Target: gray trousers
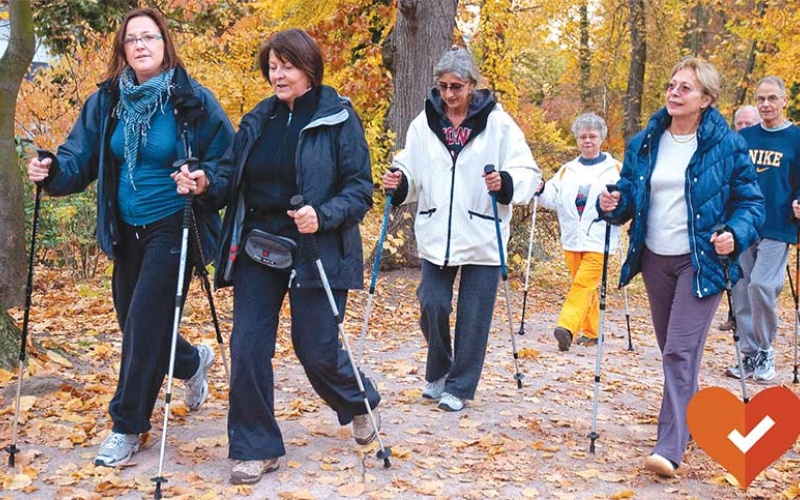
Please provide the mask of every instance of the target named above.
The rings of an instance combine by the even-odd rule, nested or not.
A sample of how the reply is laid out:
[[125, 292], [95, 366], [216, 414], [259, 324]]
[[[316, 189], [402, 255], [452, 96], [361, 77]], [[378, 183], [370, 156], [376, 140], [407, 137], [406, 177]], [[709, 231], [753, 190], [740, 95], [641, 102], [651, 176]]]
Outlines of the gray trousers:
[[752, 356], [759, 350], [770, 349], [777, 334], [777, 300], [783, 288], [785, 280], [785, 272], [790, 246], [784, 242], [763, 238], [742, 253], [739, 260], [744, 276], [733, 288], [733, 300], [737, 330], [739, 334], [743, 355]]
[[693, 293], [694, 270], [689, 255], [673, 256], [659, 256], [645, 249], [642, 259], [642, 274], [650, 305], [652, 319], [659, 348], [662, 354], [662, 364], [664, 375], [664, 384], [662, 400], [658, 421], [658, 436], [654, 452], [676, 463], [681, 463], [690, 436], [686, 415], [689, 402], [698, 389], [698, 381], [701, 359], [708, 331], [720, 300], [721, 294], [698, 299]]
[[[430, 382], [435, 381], [448, 374], [444, 391], [460, 398], [473, 399], [482, 372], [500, 273], [500, 266], [465, 265], [458, 267], [441, 267], [423, 260], [421, 281], [417, 291], [421, 311], [420, 326], [428, 345], [425, 379]], [[453, 286], [459, 268], [461, 272], [453, 346], [451, 345], [450, 316], [452, 312]]]

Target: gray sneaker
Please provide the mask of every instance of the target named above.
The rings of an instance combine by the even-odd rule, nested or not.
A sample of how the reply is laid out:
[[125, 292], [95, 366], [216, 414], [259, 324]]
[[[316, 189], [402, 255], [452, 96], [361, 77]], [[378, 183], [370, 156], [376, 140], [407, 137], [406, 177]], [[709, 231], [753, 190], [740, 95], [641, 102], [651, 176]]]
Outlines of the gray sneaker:
[[443, 392], [440, 399], [438, 404], [438, 408], [448, 411], [460, 411], [464, 408], [465, 404], [465, 400], [457, 397], [447, 392]]
[[422, 390], [422, 394], [423, 398], [430, 399], [439, 399], [441, 396], [444, 390], [447, 377], [447, 373], [446, 375], [437, 380], [432, 382], [428, 382]]
[[125, 434], [112, 432], [104, 441], [101, 445], [100, 449], [94, 461], [95, 465], [99, 466], [116, 467], [124, 465], [128, 463], [135, 452], [139, 450], [140, 438], [139, 434]]
[[[743, 367], [744, 371], [744, 379], [752, 378], [755, 370], [754, 362], [755, 356], [744, 356], [742, 362]], [[739, 368], [738, 364], [726, 369], [725, 374], [728, 377], [738, 379], [742, 378], [741, 377]]]
[[190, 410], [197, 410], [201, 406], [208, 396], [208, 371], [215, 358], [215, 353], [211, 347], [204, 345], [197, 346], [200, 361], [196, 373], [189, 379], [184, 382], [186, 392], [184, 402]]
[[[377, 434], [368, 414], [354, 416], [352, 423], [353, 432], [353, 436], [357, 444], [362, 445], [366, 445], [370, 443], [375, 439]], [[372, 411], [378, 430], [380, 430], [381, 424], [380, 414], [377, 408], [373, 408]]]
[[767, 350], [759, 350], [756, 355], [754, 363], [755, 367], [753, 375], [754, 381], [761, 383], [767, 383], [774, 379], [775, 375], [775, 363], [774, 352], [771, 348]]
[[279, 458], [273, 458], [273, 459], [242, 461], [237, 461], [231, 470], [230, 477], [231, 484], [253, 484], [259, 481], [263, 474], [275, 471], [279, 468]]

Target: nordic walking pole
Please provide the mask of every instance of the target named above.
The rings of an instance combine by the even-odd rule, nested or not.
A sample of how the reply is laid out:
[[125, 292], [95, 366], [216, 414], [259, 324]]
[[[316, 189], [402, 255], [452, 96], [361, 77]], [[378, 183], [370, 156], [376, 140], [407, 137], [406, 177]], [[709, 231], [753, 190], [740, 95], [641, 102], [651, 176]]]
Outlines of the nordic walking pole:
[[[591, 431], [589, 435], [590, 441], [589, 453], [595, 454], [595, 443], [599, 436], [597, 429], [597, 422], [599, 395], [601, 376], [601, 365], [602, 349], [604, 337], [604, 324], [606, 305], [607, 279], [608, 265], [610, 246], [611, 224], [606, 221], [606, 226], [604, 242], [604, 250], [600, 291], [599, 316], [599, 325], [598, 340], [596, 350], [596, 356], [594, 384], [593, 409]], [[610, 194], [618, 189], [615, 184], [608, 184], [606, 187]]]
[[[798, 384], [798, 330], [800, 319], [800, 308], [798, 296], [798, 291], [792, 282], [791, 274], [787, 262], [787, 275], [789, 276], [790, 286], [794, 300], [795, 310], [794, 335], [794, 356], [793, 379], [793, 383]], [[798, 230], [798, 238], [799, 242], [796, 246], [795, 275], [794, 283], [800, 286], [800, 227]]]
[[193, 211], [192, 212], [191, 230], [193, 237], [196, 259], [196, 274], [201, 278], [201, 287], [206, 293], [214, 326], [217, 342], [223, 362], [224, 371], [225, 371], [226, 380], [230, 385], [230, 378], [229, 365], [224, 342], [221, 331], [213, 297], [212, 289], [205, 264], [199, 233]]
[[[635, 350], [632, 343], [631, 327], [629, 309], [628, 301], [627, 286], [623, 286], [623, 294], [624, 300], [625, 314], [627, 329], [628, 342], [628, 346], [627, 350], [631, 352]], [[623, 262], [623, 254], [621, 246], [619, 246], [620, 261]]]
[[[736, 319], [732, 301], [732, 286], [729, 271], [729, 258], [726, 256], [720, 256], [723, 268], [726, 285], [726, 293], [731, 319], [733, 337], [735, 348], [738, 368], [739, 372], [743, 398], [743, 403], [748, 403], [749, 399], [744, 368]], [[719, 227], [713, 231], [717, 234], [724, 232], [724, 227]]]
[[[508, 276], [503, 248], [503, 244], [496, 196], [495, 192], [490, 191], [489, 194], [491, 198], [495, 225], [496, 231], [499, 256], [501, 267], [501, 274], [505, 292], [506, 305], [509, 327], [509, 333], [511, 338], [513, 359], [514, 359], [515, 371], [514, 379], [516, 380], [518, 389], [522, 389], [522, 383], [523, 375], [520, 370], [519, 363], [519, 357], [514, 334], [513, 319], [511, 309], [510, 295], [508, 283]], [[494, 165], [486, 165], [483, 170], [487, 175], [495, 171]]]
[[[316, 266], [324, 289], [331, 307], [338, 329], [341, 338], [362, 397], [380, 448], [376, 455], [378, 459], [383, 460], [384, 468], [390, 468], [391, 449], [384, 446], [376, 419], [368, 400], [362, 378], [349, 344], [348, 339], [343, 327], [343, 320], [340, 314], [333, 295], [328, 278], [322, 263], [314, 234], [303, 234]], [[306, 205], [303, 196], [298, 194], [290, 198], [290, 204], [295, 211]]]
[[531, 263], [533, 240], [535, 229], [536, 218], [538, 202], [538, 195], [535, 195], [533, 199], [532, 217], [528, 245], [525, 277], [524, 286], [522, 312], [520, 328], [518, 332], [519, 335], [525, 335], [525, 317], [527, 301]]
[[[20, 451], [17, 446], [21, 394], [21, 390], [25, 366], [26, 354], [26, 346], [27, 340], [33, 280], [33, 273], [35, 260], [36, 238], [38, 230], [41, 196], [41, 185], [37, 182], [35, 190], [35, 197], [31, 239], [30, 245], [27, 280], [26, 283], [22, 333], [21, 333], [19, 357], [19, 370], [14, 417], [12, 428], [12, 442], [4, 450], [9, 453], [8, 463], [9, 467], [15, 467], [15, 454]], [[45, 159], [44, 151], [38, 151], [39, 160]]]
[[[367, 304], [359, 342], [358, 355], [358, 366], [362, 365], [363, 355], [363, 349], [368, 326], [375, 289], [381, 258], [383, 245], [387, 230], [392, 200], [395, 189], [386, 189], [386, 201], [380, 235], [377, 243], [375, 260], [372, 271]], [[398, 167], [390, 167], [389, 172], [396, 172]]]
[[[165, 395], [164, 417], [160, 447], [158, 475], [152, 479], [156, 484], [154, 498], [158, 500], [162, 498], [162, 484], [168, 481], [163, 475], [168, 423], [169, 419], [177, 341], [184, 297], [183, 292], [189, 248], [189, 235], [192, 223], [192, 211], [193, 195], [191, 191], [185, 197], [182, 218], [181, 250], [179, 263], [172, 336], [171, 341], [167, 385]], [[184, 164], [188, 164], [190, 172], [197, 166], [199, 159], [192, 157], [176, 161], [172, 166], [177, 169]]]

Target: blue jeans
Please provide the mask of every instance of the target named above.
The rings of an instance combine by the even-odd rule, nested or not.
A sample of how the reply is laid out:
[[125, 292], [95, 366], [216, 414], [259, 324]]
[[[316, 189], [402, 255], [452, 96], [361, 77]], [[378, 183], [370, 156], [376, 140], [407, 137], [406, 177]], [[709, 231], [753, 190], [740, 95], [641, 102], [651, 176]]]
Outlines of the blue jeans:
[[[151, 428], [150, 417], [169, 366], [170, 349], [174, 317], [181, 244], [181, 221], [181, 212], [142, 227], [120, 223], [121, 243], [114, 265], [112, 281], [114, 303], [119, 325], [123, 333], [121, 364], [117, 388], [109, 406], [114, 432], [129, 434], [146, 432]], [[177, 341], [174, 376], [179, 379], [188, 379], [196, 372], [199, 365], [198, 351], [179, 335]], [[192, 261], [189, 256], [185, 273], [184, 298], [191, 278]]]
[[[500, 266], [465, 265], [458, 267], [442, 267], [423, 260], [421, 281], [417, 291], [421, 311], [420, 326], [428, 345], [425, 379], [430, 382], [437, 380], [447, 374], [445, 391], [459, 398], [473, 399], [482, 372], [500, 275]], [[459, 268], [461, 272], [453, 345], [451, 347], [450, 317], [452, 310], [453, 287]]]
[[[320, 288], [288, 288], [289, 273], [259, 265], [242, 252], [237, 260], [234, 275], [234, 297], [233, 330], [231, 337], [231, 378], [228, 420], [229, 458], [237, 460], [260, 460], [274, 458], [284, 455], [285, 451], [282, 435], [274, 414], [274, 378], [272, 360], [274, 356], [281, 305], [288, 290], [291, 312], [291, 333], [294, 350], [304, 369], [311, 385], [320, 397], [336, 412], [341, 426], [350, 423], [355, 415], [365, 414], [367, 410], [346, 352], [341, 346], [337, 324], [324, 290]], [[381, 399], [372, 383], [361, 374], [370, 408], [376, 408]], [[341, 317], [344, 317], [348, 290], [332, 290]]]

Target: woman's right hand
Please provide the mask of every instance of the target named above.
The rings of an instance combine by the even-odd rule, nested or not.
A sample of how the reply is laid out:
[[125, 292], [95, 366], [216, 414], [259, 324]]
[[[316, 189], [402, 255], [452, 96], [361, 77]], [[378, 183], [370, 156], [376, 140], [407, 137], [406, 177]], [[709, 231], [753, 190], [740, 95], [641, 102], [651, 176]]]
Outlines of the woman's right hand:
[[28, 177], [31, 182], [40, 182], [45, 180], [49, 175], [49, 169], [52, 162], [52, 158], [45, 158], [40, 160], [38, 157], [34, 157], [29, 161], [27, 165]]
[[599, 197], [599, 203], [600, 209], [604, 212], [610, 212], [616, 209], [619, 203], [620, 197], [620, 191], [615, 191], [611, 193], [605, 188]]
[[382, 181], [384, 190], [392, 190], [397, 189], [400, 185], [403, 175], [399, 169], [394, 172], [390, 171], [385, 172], [382, 177]]

